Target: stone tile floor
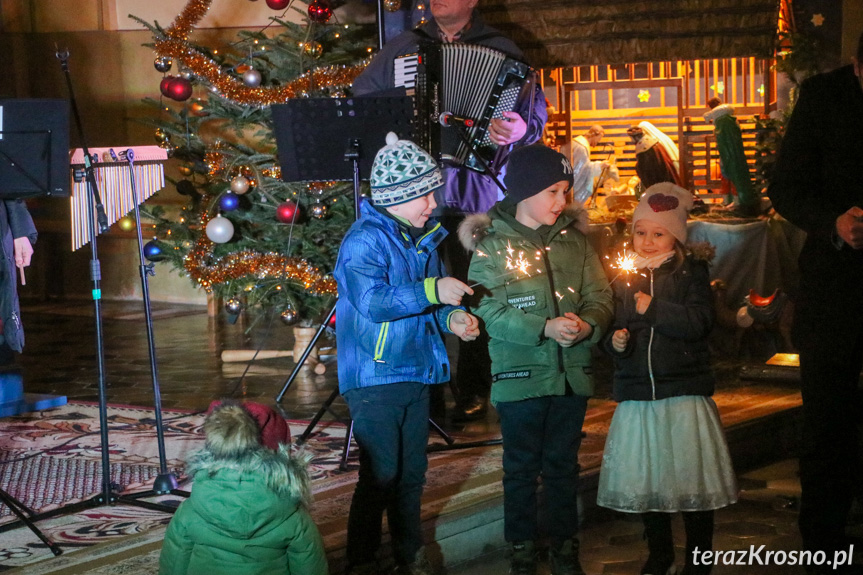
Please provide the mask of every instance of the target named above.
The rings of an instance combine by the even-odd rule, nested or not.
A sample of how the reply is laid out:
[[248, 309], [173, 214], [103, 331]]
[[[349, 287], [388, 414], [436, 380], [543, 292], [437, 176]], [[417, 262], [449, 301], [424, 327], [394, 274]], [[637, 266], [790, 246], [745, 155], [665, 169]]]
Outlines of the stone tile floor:
[[[756, 549], [765, 546], [759, 555], [763, 560], [768, 550], [785, 552], [802, 549], [797, 526], [797, 505], [800, 492], [796, 459], [787, 459], [741, 474], [739, 480], [741, 489], [740, 500], [735, 504], [716, 512], [714, 549], [723, 551]], [[589, 513], [580, 533], [582, 566], [589, 575], [637, 575], [647, 556], [646, 544], [642, 539], [642, 526], [638, 517], [596, 508]], [[509, 563], [506, 550], [500, 550], [448, 571], [448, 575], [499, 575], [507, 573]], [[770, 564], [760, 565], [756, 563], [751, 566], [716, 565], [713, 570], [713, 575], [802, 575], [805, 571], [799, 566]], [[863, 563], [863, 515], [855, 514], [855, 525], [849, 526], [849, 533], [858, 538], [854, 548], [855, 563]], [[678, 514], [673, 521], [678, 568], [682, 567], [685, 539], [682, 520]], [[549, 574], [547, 563], [542, 562], [538, 575]]]

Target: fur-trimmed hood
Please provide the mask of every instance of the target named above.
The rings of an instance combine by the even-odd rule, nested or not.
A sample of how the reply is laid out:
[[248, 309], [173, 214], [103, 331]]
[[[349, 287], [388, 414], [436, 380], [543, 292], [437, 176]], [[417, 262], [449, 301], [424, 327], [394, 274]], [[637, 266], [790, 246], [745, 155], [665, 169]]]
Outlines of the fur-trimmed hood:
[[[458, 228], [458, 234], [459, 240], [466, 250], [473, 252], [480, 241], [488, 234], [493, 222], [493, 216], [496, 210], [502, 209], [503, 201], [499, 203], [487, 213], [470, 214], [462, 221]], [[589, 219], [587, 210], [582, 206], [572, 203], [566, 206], [561, 216], [565, 216], [572, 220], [570, 224], [583, 234], [587, 235]]]
[[703, 261], [709, 264], [712, 262], [716, 254], [716, 249], [714, 245], [706, 241], [689, 243], [685, 247], [687, 252], [697, 261]]
[[248, 475], [262, 476], [266, 486], [276, 494], [288, 496], [296, 500], [304, 507], [309, 507], [312, 500], [307, 467], [312, 455], [302, 451], [292, 452], [290, 446], [281, 445], [278, 450], [272, 450], [265, 447], [254, 448], [237, 457], [218, 457], [206, 447], [192, 455], [188, 465], [188, 473], [191, 477], [200, 472], [206, 472], [210, 478], [221, 472], [226, 471], [235, 473], [239, 476]]

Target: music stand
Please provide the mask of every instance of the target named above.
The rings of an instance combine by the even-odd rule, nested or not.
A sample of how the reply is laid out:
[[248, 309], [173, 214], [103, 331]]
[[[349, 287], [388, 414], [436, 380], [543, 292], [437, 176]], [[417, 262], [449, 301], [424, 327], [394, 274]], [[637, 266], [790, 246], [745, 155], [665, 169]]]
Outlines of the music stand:
[[[367, 150], [377, 150], [385, 145], [387, 133], [394, 132], [402, 139], [412, 139], [414, 110], [412, 98], [404, 96], [292, 99], [285, 104], [271, 105], [279, 159], [282, 170], [282, 179], [287, 182], [331, 181], [340, 180], [352, 181], [355, 206], [355, 217], [359, 217], [360, 195], [360, 173], [370, 174], [375, 155]], [[279, 404], [336, 310], [334, 305], [301, 356], [297, 358], [295, 367], [275, 399]], [[300, 442], [304, 442], [320, 419], [339, 394], [338, 387], [325, 402], [300, 437]], [[352, 431], [352, 421], [349, 425], [344, 448], [341, 467], [345, 467]], [[449, 445], [454, 442], [437, 424], [430, 420], [430, 423]]]
[[69, 138], [69, 106], [67, 101], [55, 99], [2, 99], [0, 103], [0, 198], [4, 199], [40, 196], [67, 197], [69, 193], [68, 160]]

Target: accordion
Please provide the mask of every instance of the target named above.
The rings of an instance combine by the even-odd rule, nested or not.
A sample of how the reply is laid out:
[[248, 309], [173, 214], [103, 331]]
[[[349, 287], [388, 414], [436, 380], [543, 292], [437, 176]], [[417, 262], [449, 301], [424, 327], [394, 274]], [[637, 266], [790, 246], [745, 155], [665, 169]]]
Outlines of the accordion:
[[[417, 143], [439, 161], [483, 172], [482, 162], [472, 153], [471, 148], [486, 162], [492, 161], [499, 147], [487, 136], [491, 119], [503, 117], [503, 112], [512, 111], [527, 80], [529, 66], [493, 49], [477, 45], [457, 43], [434, 43], [421, 47], [413, 62], [409, 59], [395, 60], [397, 82], [406, 87], [415, 87], [416, 126], [414, 131]], [[447, 114], [466, 121], [464, 131], [470, 147], [460, 138], [455, 128], [443, 127]], [[415, 67], [415, 81], [412, 76]]]

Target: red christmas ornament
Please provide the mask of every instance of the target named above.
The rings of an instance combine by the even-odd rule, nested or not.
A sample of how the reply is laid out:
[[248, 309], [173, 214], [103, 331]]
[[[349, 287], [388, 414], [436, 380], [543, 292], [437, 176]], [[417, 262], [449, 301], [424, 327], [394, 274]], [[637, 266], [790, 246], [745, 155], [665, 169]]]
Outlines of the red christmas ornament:
[[283, 223], [293, 223], [297, 218], [299, 214], [299, 207], [294, 201], [287, 201], [277, 206], [276, 216], [279, 221]]
[[266, 4], [273, 10], [284, 10], [290, 4], [290, 0], [266, 0]]
[[168, 86], [168, 97], [169, 97], [177, 101], [185, 101], [191, 96], [193, 91], [191, 83], [188, 79], [181, 77], [174, 77]]
[[163, 96], [171, 98], [170, 86], [175, 77], [171, 75], [166, 75], [168, 76], [164, 76], [160, 83], [160, 91]]
[[308, 12], [309, 17], [312, 21], [323, 24], [329, 21], [333, 14], [333, 12], [328, 1], [324, 0], [315, 0], [309, 5]]
[[336, 328], [336, 315], [337, 314], [333, 313], [328, 322], [327, 325], [329, 328], [335, 330]]

